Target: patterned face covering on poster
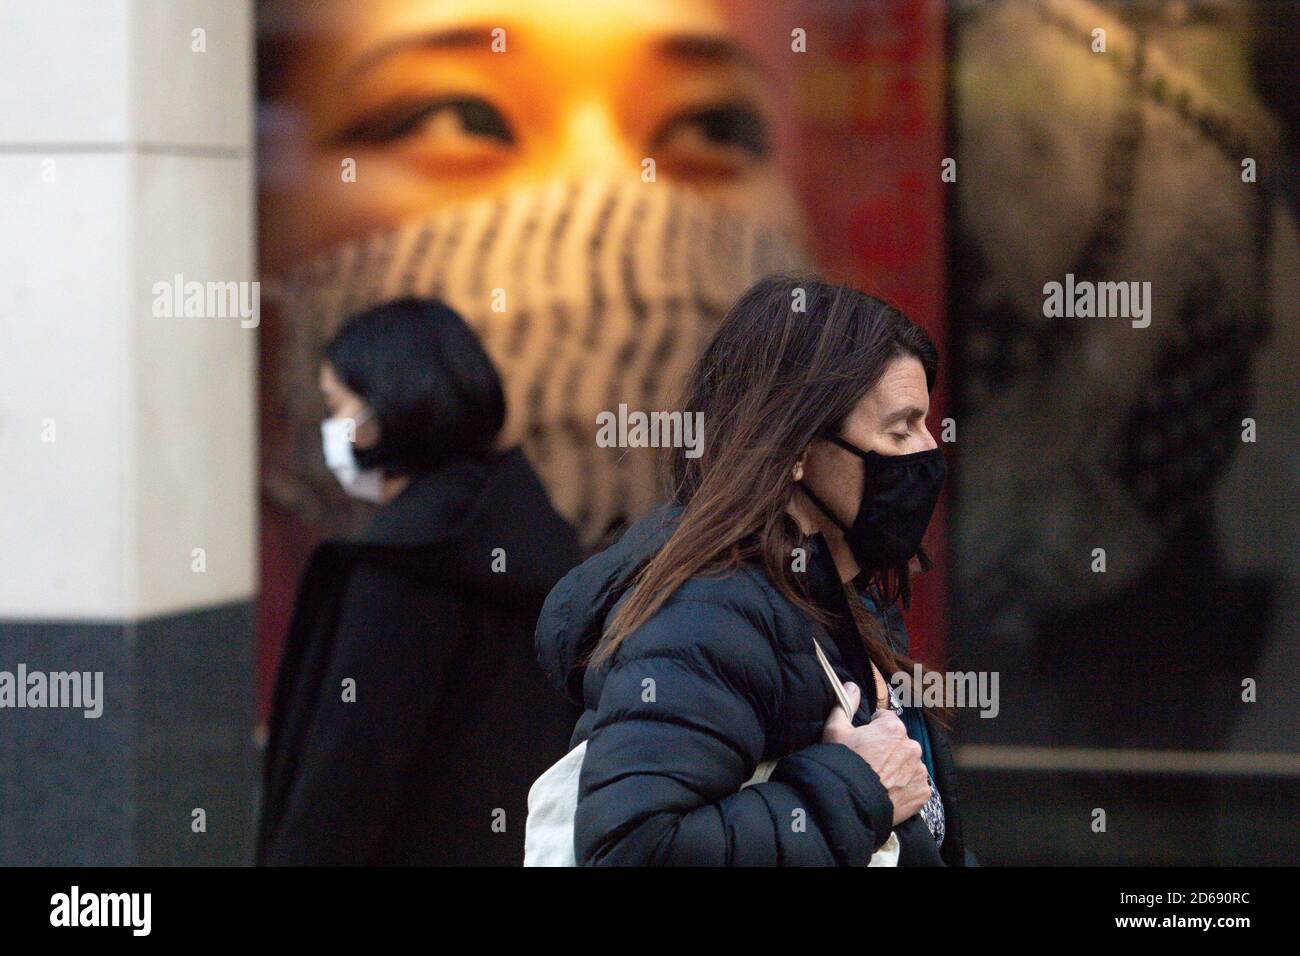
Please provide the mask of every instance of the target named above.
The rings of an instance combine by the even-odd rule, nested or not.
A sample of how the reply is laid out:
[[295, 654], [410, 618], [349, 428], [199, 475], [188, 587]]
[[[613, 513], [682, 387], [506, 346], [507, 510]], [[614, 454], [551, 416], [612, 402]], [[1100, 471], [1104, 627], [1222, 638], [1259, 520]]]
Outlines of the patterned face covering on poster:
[[298, 268], [271, 288], [287, 346], [281, 351], [275, 414], [289, 423], [288, 436], [265, 463], [266, 490], [271, 499], [310, 523], [336, 529], [356, 506], [343, 498], [320, 457], [320, 406], [314, 383], [323, 346], [348, 316], [386, 300], [411, 295], [443, 299], [481, 336], [504, 381], [509, 412], [501, 445], [521, 444], [558, 508], [590, 545], [621, 520], [641, 514], [662, 495], [657, 482], [662, 451], [645, 448], [600, 448], [596, 444], [598, 414], [677, 409], [686, 374], [732, 301], [751, 283], [766, 273], [806, 267], [796, 224], [777, 229], [674, 184], [593, 178], [546, 183], [443, 209], [389, 231], [346, 242]]

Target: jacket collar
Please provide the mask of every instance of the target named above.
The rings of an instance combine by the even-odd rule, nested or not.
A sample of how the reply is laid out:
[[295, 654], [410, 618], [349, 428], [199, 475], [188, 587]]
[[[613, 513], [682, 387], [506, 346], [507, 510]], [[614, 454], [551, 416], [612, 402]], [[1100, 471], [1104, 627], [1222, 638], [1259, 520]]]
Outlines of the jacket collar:
[[[835, 615], [850, 613], [845, 590], [824, 535], [819, 532], [808, 538], [809, 557], [807, 573], [807, 583], [810, 597], [818, 606]], [[874, 585], [862, 592], [859, 598], [870, 613], [881, 621], [888, 641], [894, 651], [907, 653], [909, 643], [901, 611], [895, 606], [891, 606], [882, 611], [880, 597]]]
[[[807, 538], [808, 562], [806, 573], [806, 584], [808, 596], [815, 605], [832, 617], [826, 629], [838, 652], [838, 656], [849, 676], [863, 688], [874, 687], [869, 657], [853, 618], [848, 602], [849, 598], [824, 536], [819, 532]], [[874, 695], [864, 693], [860, 707], [869, 715], [874, 709]]]
[[833, 614], [839, 614], [848, 610], [845, 601], [843, 585], [826, 540], [822, 533], [818, 532], [805, 539], [808, 556], [806, 575], [806, 583], [809, 597], [819, 607]]
[[488, 478], [499, 464], [499, 460], [457, 456], [433, 471], [415, 474], [406, 488], [377, 512], [360, 538], [360, 543], [395, 547], [421, 547], [437, 543], [455, 534], [466, 519]]

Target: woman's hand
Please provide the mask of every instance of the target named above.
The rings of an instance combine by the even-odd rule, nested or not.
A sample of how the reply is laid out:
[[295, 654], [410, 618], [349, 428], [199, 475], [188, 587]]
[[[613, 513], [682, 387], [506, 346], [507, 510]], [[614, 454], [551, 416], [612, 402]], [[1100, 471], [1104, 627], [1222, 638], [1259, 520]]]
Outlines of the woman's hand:
[[[887, 791], [894, 808], [893, 824], [897, 825], [918, 812], [932, 796], [927, 771], [921, 758], [922, 746], [908, 737], [903, 723], [892, 710], [878, 709], [870, 723], [864, 726], [854, 726], [841, 707], [836, 705], [825, 724], [822, 742], [843, 744], [859, 755], [874, 771]], [[856, 713], [862, 694], [856, 684], [850, 682], [843, 686]]]

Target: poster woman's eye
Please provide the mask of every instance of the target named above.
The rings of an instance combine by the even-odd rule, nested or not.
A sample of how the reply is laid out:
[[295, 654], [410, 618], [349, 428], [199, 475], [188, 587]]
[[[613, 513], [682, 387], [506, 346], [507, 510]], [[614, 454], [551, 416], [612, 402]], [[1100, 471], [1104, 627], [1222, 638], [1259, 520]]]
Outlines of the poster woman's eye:
[[338, 142], [379, 144], [418, 139], [432, 148], [453, 149], [486, 145], [492, 147], [515, 145], [515, 136], [503, 115], [489, 102], [479, 96], [459, 94], [442, 97], [400, 101], [374, 111], [346, 127], [336, 138]]
[[767, 120], [757, 108], [743, 103], [717, 105], [685, 113], [670, 120], [654, 138], [651, 145], [656, 157], [662, 165], [679, 175], [723, 176], [742, 172], [766, 159], [770, 150]]

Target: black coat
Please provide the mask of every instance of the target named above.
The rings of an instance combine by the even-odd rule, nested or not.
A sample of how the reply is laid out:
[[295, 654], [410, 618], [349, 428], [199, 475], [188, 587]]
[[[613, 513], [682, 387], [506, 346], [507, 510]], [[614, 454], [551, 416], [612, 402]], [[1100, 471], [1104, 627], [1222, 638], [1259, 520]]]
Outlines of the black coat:
[[[262, 864], [460, 864], [519, 865], [522, 861], [527, 792], [533, 780], [564, 750], [579, 711], [547, 684], [537, 664], [531, 634], [545, 593], [581, 558], [573, 531], [554, 511], [523, 454], [515, 451], [486, 460], [459, 459], [414, 481], [379, 512], [360, 543], [326, 542], [315, 551], [304, 575], [277, 682], [267, 753], [257, 859]], [[355, 680], [355, 702], [344, 702], [344, 681]], [[505, 572], [493, 571], [494, 560], [504, 556]]]
[[[617, 544], [572, 570], [548, 597], [537, 628], [538, 654], [550, 678], [587, 707], [571, 743], [587, 740], [574, 824], [578, 864], [865, 865], [891, 832], [892, 803], [873, 769], [845, 745], [821, 743], [824, 722], [836, 702], [815, 657], [813, 637], [820, 642], [839, 676], [864, 688], [875, 687], [864, 646], [850, 627], [829, 632], [783, 596], [757, 565], [745, 565], [724, 576], [697, 576], [679, 588], [651, 618], [628, 637], [605, 667], [582, 666], [635, 571], [666, 541], [678, 510], [667, 506], [633, 527]], [[937, 784], [944, 806], [948, 832], [939, 850], [918, 814], [898, 826], [902, 865], [964, 865], [965, 857], [953, 760], [943, 730], [926, 714]], [[823, 538], [810, 538], [808, 574], [811, 595], [843, 593]], [[779, 760], [768, 782], [740, 789], [763, 760]], [[897, 610], [885, 617], [893, 640], [901, 646], [907, 639]], [[869, 720], [873, 694], [866, 693], [856, 723]]]

